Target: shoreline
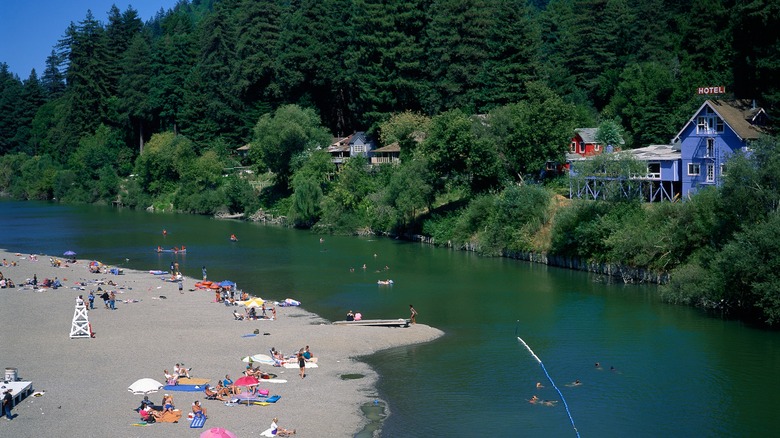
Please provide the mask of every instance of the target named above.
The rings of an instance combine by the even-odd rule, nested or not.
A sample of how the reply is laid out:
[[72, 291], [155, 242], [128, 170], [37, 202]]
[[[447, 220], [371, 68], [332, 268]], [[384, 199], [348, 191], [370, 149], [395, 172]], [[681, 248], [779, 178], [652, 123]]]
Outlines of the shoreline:
[[[92, 274], [86, 269], [90, 261], [81, 259], [73, 264], [63, 264], [59, 267], [51, 266], [50, 256], [40, 255], [33, 262], [28, 255], [0, 249], [0, 257], [18, 266], [0, 266], [0, 272], [17, 283], [14, 289], [0, 289], [0, 317], [4, 322], [0, 367], [17, 369], [19, 378], [33, 382], [34, 391], [46, 391], [42, 397], [28, 397], [12, 410], [16, 419], [0, 423], [0, 435], [31, 437], [44, 434], [110, 436], [194, 436], [211, 427], [224, 427], [241, 437], [260, 435], [277, 416], [281, 427], [298, 430], [296, 436], [356, 436], [369, 422], [360, 407], [379, 398], [376, 387], [379, 374], [359, 359], [381, 350], [430, 342], [443, 335], [440, 330], [421, 324], [400, 328], [339, 326], [299, 307], [277, 307], [277, 320], [235, 321], [232, 310], [244, 308], [215, 303], [213, 292], [194, 289], [196, 279], [185, 277], [183, 294], [178, 292], [178, 285], [142, 271], [123, 269], [123, 275], [107, 273]], [[202, 392], [172, 392], [176, 406], [184, 415], [179, 423], [133, 427], [141, 420], [134, 410], [144, 396], [132, 395], [126, 388], [136, 380], [149, 377], [164, 383], [163, 370], [184, 362], [195, 378], [209, 378], [212, 385], [227, 374], [235, 381], [244, 369], [243, 356], [268, 352], [272, 346], [288, 354], [309, 344], [320, 366], [306, 371], [306, 378], [299, 378], [298, 368], [261, 367], [288, 382], [260, 384], [274, 394], [282, 395], [278, 403], [266, 406], [227, 406], [219, 401], [206, 400]], [[88, 316], [96, 338], [69, 339], [76, 298], [98, 288], [117, 291], [117, 311], [106, 310], [99, 296]], [[196, 398], [206, 408], [209, 417], [203, 429], [190, 429], [186, 416]], [[41, 284], [45, 278], [58, 278], [64, 286], [57, 289], [34, 289], [23, 284], [35, 274]], [[148, 395], [158, 405], [165, 390]], [[268, 301], [283, 301], [286, 297], [261, 296]], [[363, 375], [356, 379], [341, 378], [345, 375]], [[116, 286], [105, 285], [110, 279]]]

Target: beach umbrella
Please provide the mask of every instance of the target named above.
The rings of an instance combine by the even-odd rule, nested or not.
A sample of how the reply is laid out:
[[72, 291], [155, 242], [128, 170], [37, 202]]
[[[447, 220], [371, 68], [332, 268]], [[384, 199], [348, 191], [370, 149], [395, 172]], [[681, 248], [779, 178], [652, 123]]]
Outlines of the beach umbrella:
[[163, 384], [153, 379], [149, 378], [143, 378], [138, 380], [129, 386], [128, 390], [134, 394], [147, 394], [156, 392], [164, 386]]
[[224, 287], [233, 287], [237, 284], [229, 280], [225, 280], [221, 282], [220, 281], [219, 286]]
[[237, 438], [237, 435], [230, 431], [222, 428], [212, 428], [205, 431], [200, 434], [200, 438]]
[[242, 302], [243, 305], [247, 308], [260, 308], [264, 305], [264, 300], [260, 298], [252, 298], [252, 299]]
[[256, 377], [252, 376], [243, 376], [235, 381], [234, 384], [236, 386], [244, 386], [248, 387], [253, 386], [259, 384], [259, 380]]
[[65, 256], [74, 256], [77, 254], [73, 251], [69, 250], [65, 252], [62, 254]]

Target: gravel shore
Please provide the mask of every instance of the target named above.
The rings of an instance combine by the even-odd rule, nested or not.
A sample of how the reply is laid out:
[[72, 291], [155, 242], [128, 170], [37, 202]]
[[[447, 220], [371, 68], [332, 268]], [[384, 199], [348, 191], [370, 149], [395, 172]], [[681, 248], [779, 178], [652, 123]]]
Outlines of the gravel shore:
[[[46, 391], [43, 396], [26, 398], [12, 411], [16, 416], [11, 422], [0, 418], [0, 436], [27, 437], [55, 436], [114, 437], [195, 437], [211, 427], [224, 427], [240, 437], [260, 436], [277, 416], [281, 427], [296, 430], [299, 437], [353, 437], [367, 423], [359, 407], [376, 399], [376, 373], [357, 358], [385, 349], [431, 341], [444, 334], [439, 330], [419, 323], [408, 328], [354, 327], [337, 326], [299, 307], [277, 307], [277, 320], [235, 321], [232, 315], [233, 308], [216, 303], [212, 292], [194, 289], [195, 279], [185, 278], [183, 294], [175, 284], [148, 273], [124, 269], [122, 275], [88, 273], [88, 259], [53, 267], [48, 256], [38, 255], [36, 262], [28, 255], [0, 249], [0, 257], [17, 266], [0, 266], [2, 274], [16, 283], [16, 288], [0, 289], [0, 318], [3, 328], [0, 337], [0, 368], [17, 368], [20, 379], [32, 381], [35, 391]], [[318, 359], [318, 368], [307, 370], [306, 378], [300, 378], [297, 369], [265, 367], [288, 383], [267, 383], [260, 386], [282, 397], [277, 403], [266, 406], [227, 406], [219, 401], [207, 401], [201, 392], [172, 392], [176, 406], [184, 414], [180, 423], [160, 423], [142, 427], [132, 425], [140, 421], [135, 409], [143, 397], [129, 392], [127, 387], [138, 379], [150, 377], [164, 383], [163, 371], [181, 362], [192, 368], [191, 377], [211, 379], [212, 385], [227, 374], [235, 381], [244, 369], [243, 356], [268, 352], [272, 346], [288, 354], [307, 345]], [[117, 310], [105, 309], [102, 300], [96, 296], [95, 309], [88, 312], [95, 338], [69, 338], [76, 298], [98, 288], [117, 291]], [[197, 398], [206, 409], [209, 417], [203, 429], [191, 429], [186, 417]], [[25, 286], [25, 280], [36, 275], [39, 283], [57, 277], [64, 287], [56, 289]], [[149, 394], [151, 400], [159, 404], [165, 391]], [[346, 374], [365, 376], [354, 380], [341, 378]], [[280, 300], [286, 297], [261, 297], [268, 300]], [[399, 308], [399, 318], [406, 316]]]

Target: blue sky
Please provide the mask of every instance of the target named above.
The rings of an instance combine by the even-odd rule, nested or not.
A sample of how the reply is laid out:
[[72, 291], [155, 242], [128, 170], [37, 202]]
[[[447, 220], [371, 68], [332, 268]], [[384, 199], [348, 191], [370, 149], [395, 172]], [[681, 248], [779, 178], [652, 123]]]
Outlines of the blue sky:
[[7, 0], [0, 3], [0, 63], [7, 63], [10, 71], [16, 74], [23, 80], [29, 77], [30, 71], [34, 68], [39, 78], [43, 74], [46, 59], [63, 35], [71, 22], [77, 23], [85, 18], [88, 10], [92, 11], [94, 17], [106, 25], [109, 9], [115, 3], [122, 13], [131, 5], [137, 12], [144, 23], [154, 16], [161, 8], [168, 10], [176, 4], [178, 0], [135, 0], [131, 1], [115, 0]]

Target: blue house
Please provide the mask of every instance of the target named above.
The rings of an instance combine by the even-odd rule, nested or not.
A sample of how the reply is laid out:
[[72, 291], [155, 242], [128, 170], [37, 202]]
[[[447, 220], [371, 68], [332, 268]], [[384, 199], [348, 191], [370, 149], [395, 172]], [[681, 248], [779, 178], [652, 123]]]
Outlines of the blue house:
[[681, 152], [681, 169], [682, 195], [687, 197], [702, 187], [721, 184], [723, 175], [727, 172], [727, 159], [738, 150], [747, 151], [751, 142], [759, 138], [768, 122], [768, 117], [764, 110], [755, 106], [754, 102], [747, 100], [726, 101], [722, 100], [706, 100], [671, 142], [674, 144], [679, 143]]

